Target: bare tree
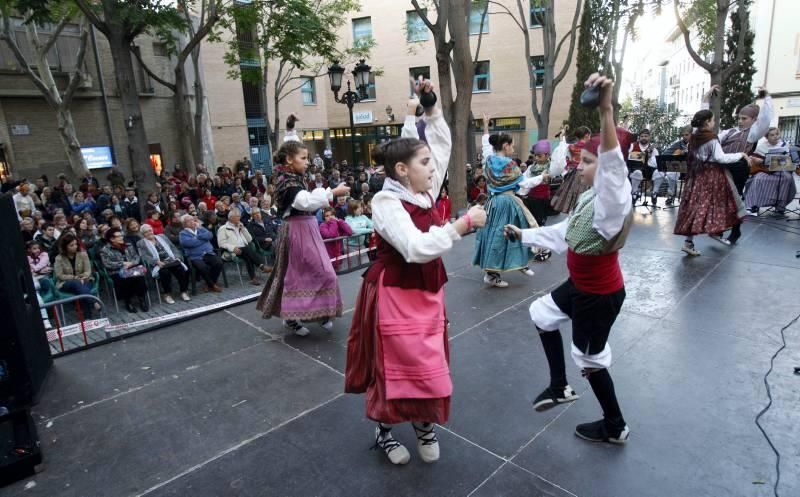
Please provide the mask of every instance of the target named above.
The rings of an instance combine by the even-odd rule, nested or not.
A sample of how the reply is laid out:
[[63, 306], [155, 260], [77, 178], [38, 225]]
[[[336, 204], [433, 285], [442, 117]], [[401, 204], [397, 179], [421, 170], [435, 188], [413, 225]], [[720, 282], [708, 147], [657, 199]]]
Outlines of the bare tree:
[[[694, 62], [709, 73], [711, 86], [718, 85], [722, 86], [723, 81], [738, 69], [746, 55], [746, 50], [739, 50], [734, 59], [726, 64], [725, 58], [726, 21], [732, 8], [740, 3], [739, 0], [708, 0], [715, 1], [716, 7], [714, 14], [716, 19], [715, 29], [711, 40], [712, 46], [709, 54], [711, 61], [704, 59], [692, 44], [692, 35], [680, 12], [679, 0], [675, 0], [673, 6], [676, 19], [683, 36], [687, 50]], [[749, 16], [743, 14], [740, 18], [738, 46], [744, 46], [746, 37], [749, 30]], [[721, 100], [718, 95], [713, 95], [710, 100], [711, 109], [718, 118], [717, 123], [718, 127], [721, 107]]]
[[39, 27], [35, 21], [24, 23], [25, 35], [32, 52], [32, 61], [28, 60], [20, 48], [13, 32], [11, 18], [6, 10], [2, 14], [2, 28], [0, 28], [0, 37], [10, 49], [21, 69], [41, 92], [45, 100], [56, 113], [59, 135], [72, 172], [80, 178], [89, 170], [81, 153], [80, 146], [70, 108], [75, 94], [85, 77], [83, 71], [88, 35], [88, 24], [84, 17], [80, 17], [80, 37], [75, 66], [70, 72], [67, 86], [62, 92], [55, 79], [50, 67], [47, 56], [65, 28], [71, 21], [69, 14], [63, 16], [58, 22], [47, 40], [44, 43], [39, 35]]
[[[517, 14], [513, 13], [507, 6], [498, 1], [489, 1], [500, 9], [495, 13], [509, 15], [523, 36], [525, 64], [528, 70], [531, 93], [531, 110], [539, 131], [539, 138], [545, 138], [549, 132], [551, 110], [556, 88], [562, 82], [571, 66], [579, 27], [582, 0], [576, 0], [575, 10], [570, 30], [559, 39], [555, 24], [554, 0], [536, 0], [540, 10], [530, 10], [530, 1], [517, 0]], [[537, 86], [537, 79], [530, 46], [529, 13], [542, 27], [541, 31], [543, 46], [544, 71], [542, 84]], [[560, 69], [556, 69], [563, 46], [568, 41], [568, 49]], [[538, 101], [541, 92], [541, 103]]]
[[[131, 51], [151, 78], [173, 91], [174, 109], [179, 132], [183, 160], [190, 173], [196, 172], [196, 163], [202, 161], [204, 153], [203, 126], [204, 102], [204, 89], [199, 67], [201, 41], [209, 35], [220, 17], [218, 10], [217, 0], [201, 0], [197, 29], [192, 18], [186, 0], [178, 0], [178, 6], [186, 19], [189, 39], [178, 54], [174, 68], [174, 82], [170, 82], [160, 77], [146, 64], [137, 50]], [[191, 56], [194, 74], [194, 110], [192, 110], [191, 97], [189, 91], [186, 70], [186, 61]]]

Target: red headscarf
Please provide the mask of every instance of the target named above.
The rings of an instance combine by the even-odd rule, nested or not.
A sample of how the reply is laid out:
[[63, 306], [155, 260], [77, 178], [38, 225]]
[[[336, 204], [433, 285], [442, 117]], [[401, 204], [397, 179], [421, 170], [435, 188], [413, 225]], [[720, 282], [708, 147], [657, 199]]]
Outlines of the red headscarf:
[[[617, 137], [621, 150], [627, 151], [632, 142], [637, 139], [636, 135], [625, 129], [617, 126], [616, 131]], [[600, 134], [596, 134], [585, 144], [584, 149], [588, 152], [596, 156], [599, 156], [599, 149], [602, 140]]]

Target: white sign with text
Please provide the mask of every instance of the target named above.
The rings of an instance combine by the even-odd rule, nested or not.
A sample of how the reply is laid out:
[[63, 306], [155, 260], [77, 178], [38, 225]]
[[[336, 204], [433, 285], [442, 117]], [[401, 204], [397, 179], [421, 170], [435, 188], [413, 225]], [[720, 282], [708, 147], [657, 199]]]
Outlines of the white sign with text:
[[354, 124], [368, 124], [373, 122], [373, 114], [371, 110], [366, 111], [362, 111], [354, 112], [353, 113]]

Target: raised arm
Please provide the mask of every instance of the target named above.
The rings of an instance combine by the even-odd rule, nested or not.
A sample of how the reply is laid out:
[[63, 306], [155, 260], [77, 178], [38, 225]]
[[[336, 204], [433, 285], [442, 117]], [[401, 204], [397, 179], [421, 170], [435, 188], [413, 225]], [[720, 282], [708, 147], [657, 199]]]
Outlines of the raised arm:
[[748, 143], [757, 143], [767, 133], [773, 116], [773, 106], [771, 97], [768, 93], [765, 97], [756, 121], [750, 129], [748, 136]]
[[[424, 118], [426, 122], [425, 133], [428, 145], [431, 151], [432, 159], [434, 166], [432, 181], [431, 195], [436, 199], [446, 176], [452, 147], [452, 139], [450, 130], [439, 108], [435, 105], [425, 108], [425, 114]], [[433, 91], [433, 85], [428, 81], [424, 81], [418, 88], [421, 93]]]

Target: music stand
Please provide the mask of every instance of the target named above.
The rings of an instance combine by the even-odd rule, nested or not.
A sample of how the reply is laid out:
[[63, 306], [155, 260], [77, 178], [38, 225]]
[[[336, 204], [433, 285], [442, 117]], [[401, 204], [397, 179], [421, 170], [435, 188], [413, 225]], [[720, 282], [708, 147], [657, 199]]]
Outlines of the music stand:
[[[683, 182], [682, 177], [684, 177], [688, 171], [687, 157], [684, 155], [660, 155], [656, 157], [657, 166], [656, 170], [660, 172], [669, 173], [675, 172], [679, 173], [675, 195], [672, 205], [668, 205], [662, 208], [662, 210], [672, 209], [678, 207], [680, 198], [682, 194]], [[669, 180], [667, 180], [669, 191]]]
[[644, 207], [652, 213], [656, 206], [650, 206], [648, 202], [647, 191], [647, 185], [651, 182], [653, 169], [649, 167], [643, 162], [630, 160], [627, 160], [628, 176], [630, 181], [630, 175], [635, 171], [641, 171], [643, 177], [639, 186], [638, 199], [643, 201], [639, 204], [634, 204], [634, 208]]
[[[779, 154], [767, 153], [762, 164], [767, 168], [769, 172], [779, 172], [786, 171], [793, 172], [797, 169], [793, 163], [789, 154]], [[783, 180], [783, 175], [779, 174], [774, 200], [772, 204], [764, 211], [759, 213], [758, 218], [771, 212], [781, 215], [778, 211], [778, 195], [780, 191]], [[790, 209], [787, 204], [783, 212], [784, 217], [786, 212], [790, 212], [795, 214], [800, 215], [800, 210], [796, 209]], [[790, 181], [794, 181], [793, 176]]]

